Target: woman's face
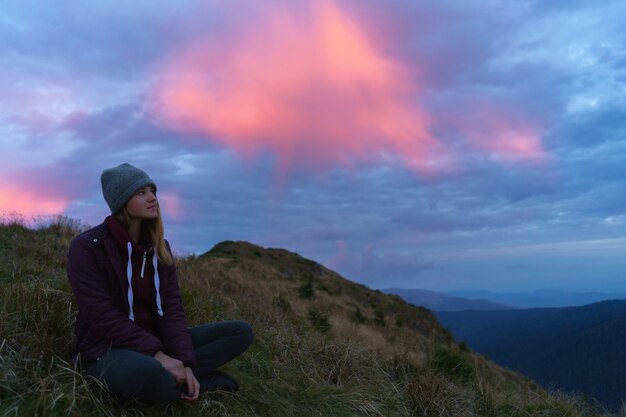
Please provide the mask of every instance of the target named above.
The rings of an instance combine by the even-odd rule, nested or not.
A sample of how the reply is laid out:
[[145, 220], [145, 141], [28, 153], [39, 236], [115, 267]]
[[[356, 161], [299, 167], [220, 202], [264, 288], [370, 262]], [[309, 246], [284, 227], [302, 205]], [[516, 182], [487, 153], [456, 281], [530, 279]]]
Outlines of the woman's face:
[[147, 186], [141, 188], [135, 192], [126, 205], [126, 209], [127, 213], [131, 219], [142, 220], [148, 220], [157, 218], [159, 213], [158, 202], [156, 196], [156, 189], [152, 186]]

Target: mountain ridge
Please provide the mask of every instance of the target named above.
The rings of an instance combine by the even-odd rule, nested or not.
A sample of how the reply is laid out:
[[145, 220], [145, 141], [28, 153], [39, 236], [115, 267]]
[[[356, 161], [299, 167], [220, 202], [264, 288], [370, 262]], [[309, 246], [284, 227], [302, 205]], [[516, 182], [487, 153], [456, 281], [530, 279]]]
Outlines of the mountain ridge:
[[444, 312], [436, 313], [439, 318], [453, 333], [457, 339], [465, 341], [471, 348], [502, 365], [530, 376], [545, 386], [555, 386], [562, 389], [578, 391], [594, 398], [614, 410], [620, 407], [626, 391], [626, 369], [622, 353], [626, 338], [626, 300], [607, 300], [582, 306], [490, 312], [486, 311]]
[[626, 293], [622, 294], [618, 293], [606, 293], [594, 291], [582, 292], [564, 291], [556, 289], [543, 289], [543, 290], [508, 292], [499, 292], [480, 290], [459, 290], [444, 292], [449, 295], [461, 297], [486, 299], [495, 302], [516, 306], [521, 309], [526, 308], [567, 307], [581, 306], [607, 300], [626, 298]]
[[381, 290], [386, 293], [398, 295], [411, 304], [418, 306], [423, 306], [434, 311], [449, 311], [472, 310], [493, 310], [512, 309], [516, 307], [507, 305], [484, 299], [472, 299], [452, 296], [442, 293], [427, 290], [417, 289], [391, 288]]

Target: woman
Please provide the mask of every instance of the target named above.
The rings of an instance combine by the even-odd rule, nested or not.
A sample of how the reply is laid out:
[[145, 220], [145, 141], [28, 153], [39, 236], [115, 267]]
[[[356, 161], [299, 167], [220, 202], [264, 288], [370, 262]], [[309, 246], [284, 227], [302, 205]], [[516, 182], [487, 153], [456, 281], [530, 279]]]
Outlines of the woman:
[[102, 192], [112, 214], [102, 224], [79, 235], [70, 244], [68, 260], [68, 277], [78, 305], [78, 314], [76, 322], [76, 358], [87, 373], [103, 381], [115, 393], [125, 399], [134, 398], [147, 404], [177, 399], [196, 400], [200, 392], [208, 390], [238, 390], [238, 382], [216, 369], [246, 350], [252, 341], [252, 330], [245, 321], [228, 321], [188, 329], [181, 301], [176, 271], [169, 245], [164, 238], [164, 230], [154, 182], [144, 171], [126, 163], [104, 171], [101, 176]]

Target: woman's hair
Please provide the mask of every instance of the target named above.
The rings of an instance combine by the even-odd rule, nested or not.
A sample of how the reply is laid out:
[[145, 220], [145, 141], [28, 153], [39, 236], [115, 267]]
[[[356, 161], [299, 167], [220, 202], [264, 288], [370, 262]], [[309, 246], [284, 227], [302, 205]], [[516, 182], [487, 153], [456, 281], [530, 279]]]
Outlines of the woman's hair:
[[[141, 233], [148, 233], [151, 238], [153, 246], [160, 262], [169, 265], [173, 265], [173, 259], [165, 243], [164, 234], [164, 227], [160, 210], [160, 206], [157, 201], [158, 216], [155, 219], [143, 220], [141, 224]], [[130, 223], [130, 219], [125, 207], [123, 207], [120, 211], [113, 216], [126, 228], [128, 228]]]

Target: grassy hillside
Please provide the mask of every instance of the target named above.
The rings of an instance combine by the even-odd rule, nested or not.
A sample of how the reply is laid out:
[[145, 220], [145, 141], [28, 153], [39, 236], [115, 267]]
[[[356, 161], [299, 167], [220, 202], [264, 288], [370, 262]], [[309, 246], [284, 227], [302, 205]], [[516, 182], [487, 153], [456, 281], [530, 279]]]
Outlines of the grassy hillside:
[[282, 249], [266, 249], [243, 242], [223, 242], [204, 255], [177, 259], [183, 297], [190, 325], [225, 319], [245, 319], [253, 325], [256, 340], [248, 352], [225, 368], [239, 380], [243, 388], [236, 394], [204, 394], [198, 402], [159, 405], [147, 408], [117, 403], [99, 383], [80, 374], [69, 363], [72, 346], [73, 323], [76, 310], [65, 272], [66, 251], [70, 240], [82, 228], [77, 222], [57, 217], [32, 230], [13, 220], [0, 225], [0, 416], [142, 416], [431, 416], [452, 417], [475, 416], [557, 416], [590, 417], [606, 415], [576, 397], [547, 393], [527, 378], [503, 369], [454, 343], [451, 336], [429, 311], [405, 304], [399, 297], [386, 295], [349, 281], [318, 264]]

